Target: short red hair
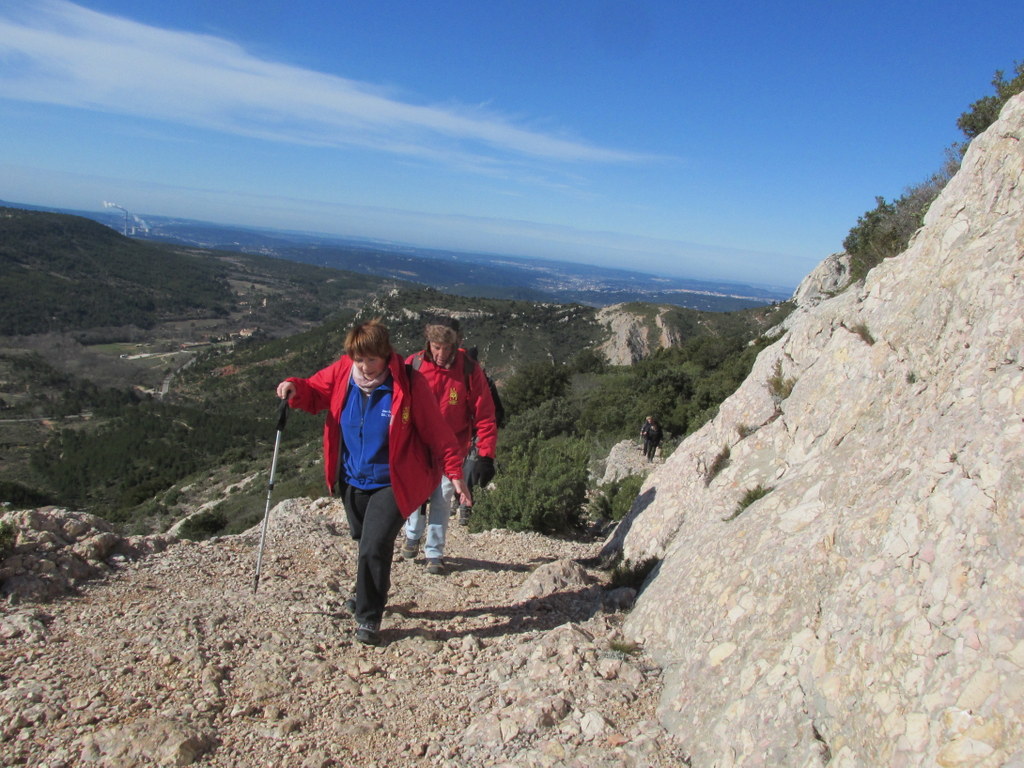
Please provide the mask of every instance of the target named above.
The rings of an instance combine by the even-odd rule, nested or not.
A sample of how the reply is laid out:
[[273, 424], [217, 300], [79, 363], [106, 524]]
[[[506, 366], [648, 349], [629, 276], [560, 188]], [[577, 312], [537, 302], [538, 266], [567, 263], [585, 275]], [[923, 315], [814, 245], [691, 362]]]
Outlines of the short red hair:
[[382, 324], [379, 318], [374, 319], [357, 325], [349, 331], [344, 342], [345, 352], [351, 357], [375, 357], [387, 359], [393, 351], [390, 341], [389, 332], [386, 326]]

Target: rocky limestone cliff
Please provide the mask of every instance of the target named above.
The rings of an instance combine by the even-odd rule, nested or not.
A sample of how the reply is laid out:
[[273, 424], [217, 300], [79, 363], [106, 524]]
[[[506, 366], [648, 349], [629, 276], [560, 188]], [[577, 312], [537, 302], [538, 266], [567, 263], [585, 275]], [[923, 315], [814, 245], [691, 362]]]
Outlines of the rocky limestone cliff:
[[[1024, 284], [1024, 96], [1007, 103], [998, 122], [973, 142], [958, 173], [937, 200], [905, 253], [874, 268], [864, 283], [792, 314], [780, 339], [760, 355], [748, 380], [722, 405], [719, 416], [688, 439], [649, 477], [633, 509], [604, 548], [636, 563], [652, 557], [660, 561], [623, 628], [642, 643], [667, 672], [659, 716], [691, 751], [693, 766], [1024, 766]], [[752, 488], [767, 493], [743, 509], [739, 502]]]
[[797, 306], [808, 307], [816, 305], [822, 301], [835, 295], [846, 288], [850, 281], [850, 256], [845, 253], [836, 253], [828, 257], [823, 261], [806, 277], [801, 282], [794, 293], [793, 300]]
[[[648, 356], [657, 349], [678, 346], [681, 340], [677, 332], [664, 322], [664, 314], [673, 308], [668, 306], [646, 305], [647, 314], [630, 310], [623, 303], [601, 308], [596, 315], [596, 321], [607, 327], [610, 336], [599, 348], [611, 365], [630, 365]], [[652, 308], [656, 313], [653, 318], [648, 315]]]

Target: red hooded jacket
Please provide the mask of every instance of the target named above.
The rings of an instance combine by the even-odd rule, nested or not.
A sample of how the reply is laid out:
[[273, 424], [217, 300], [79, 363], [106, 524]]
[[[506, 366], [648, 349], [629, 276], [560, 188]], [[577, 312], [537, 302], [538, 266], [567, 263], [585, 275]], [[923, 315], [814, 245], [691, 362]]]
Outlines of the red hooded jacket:
[[[416, 371], [408, 371], [400, 356], [394, 351], [387, 362], [393, 378], [392, 416], [388, 436], [388, 446], [391, 481], [396, 503], [402, 515], [407, 517], [427, 500], [440, 481], [442, 474], [452, 479], [461, 479], [463, 451], [440, 411], [435, 397], [424, 378]], [[345, 354], [339, 360], [308, 378], [287, 378], [296, 388], [289, 405], [314, 414], [326, 409], [323, 441], [325, 474], [328, 488], [333, 495], [338, 491], [341, 454], [340, 417], [349, 388], [352, 360]]]

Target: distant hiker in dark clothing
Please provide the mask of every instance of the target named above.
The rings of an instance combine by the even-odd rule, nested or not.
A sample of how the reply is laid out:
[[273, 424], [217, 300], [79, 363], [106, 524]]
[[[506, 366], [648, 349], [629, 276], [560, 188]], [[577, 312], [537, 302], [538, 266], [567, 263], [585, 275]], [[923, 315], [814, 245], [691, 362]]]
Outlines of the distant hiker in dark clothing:
[[641, 429], [640, 434], [643, 441], [643, 454], [649, 461], [653, 461], [658, 447], [662, 439], [662, 431], [659, 424], [652, 416], [648, 416], [645, 421]]
[[[468, 469], [468, 486], [484, 487], [493, 479], [497, 432], [493, 399], [482, 367], [458, 346], [461, 338], [458, 320], [448, 317], [430, 319], [425, 327], [425, 348], [409, 357], [406, 362], [426, 378], [445, 420], [455, 434], [463, 457], [467, 456], [474, 446], [476, 455]], [[445, 572], [444, 555], [449, 518], [452, 513], [453, 487], [447, 479], [442, 479], [431, 496], [426, 510], [421, 508], [410, 516], [405, 526], [406, 539], [401, 554], [405, 559], [414, 559], [425, 531], [424, 551], [428, 572], [439, 575]], [[467, 516], [470, 505], [464, 505]]]
[[342, 496], [352, 538], [359, 541], [354, 613], [357, 624], [354, 637], [360, 642], [374, 645], [380, 643], [379, 630], [390, 586], [394, 544], [406, 518], [424, 503], [445, 475], [462, 503], [473, 504], [462, 476], [463, 449], [438, 408], [437, 400], [423, 376], [406, 366], [391, 346], [387, 328], [376, 320], [355, 326], [345, 338], [345, 352], [339, 360], [308, 378], [288, 378], [277, 385], [277, 397], [289, 400], [291, 407], [314, 413], [327, 410], [323, 439], [326, 481], [331, 494]]

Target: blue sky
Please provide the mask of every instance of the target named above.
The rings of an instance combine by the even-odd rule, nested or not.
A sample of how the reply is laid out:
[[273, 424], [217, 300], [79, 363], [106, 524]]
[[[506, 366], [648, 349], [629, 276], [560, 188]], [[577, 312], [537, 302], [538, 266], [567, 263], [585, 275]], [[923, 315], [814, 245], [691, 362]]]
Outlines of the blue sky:
[[834, 250], [878, 194], [893, 199], [940, 168], [946, 147], [961, 139], [955, 118], [990, 90], [993, 73], [1024, 59], [1024, 3], [993, 0], [973, 8], [961, 2], [697, 2], [658, 0], [362, 0], [217, 0], [4, 0], [0, 5], [0, 200], [99, 211], [108, 200], [135, 212], [375, 238], [425, 246], [563, 259], [677, 276], [791, 287]]

